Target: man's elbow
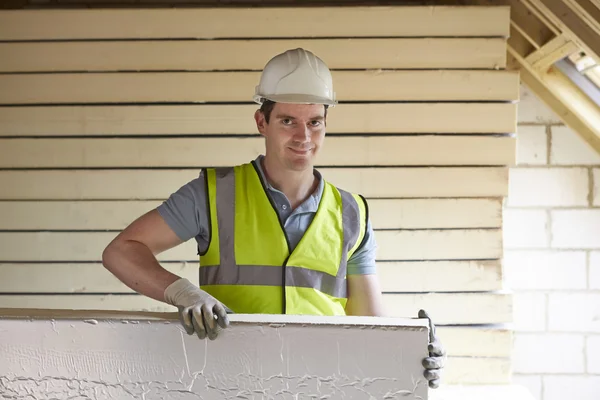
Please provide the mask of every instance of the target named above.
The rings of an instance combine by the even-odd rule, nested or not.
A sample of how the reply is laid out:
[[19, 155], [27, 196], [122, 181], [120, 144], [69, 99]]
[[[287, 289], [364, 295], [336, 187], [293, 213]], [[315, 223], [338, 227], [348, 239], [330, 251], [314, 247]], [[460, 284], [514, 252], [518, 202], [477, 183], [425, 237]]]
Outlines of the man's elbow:
[[112, 272], [114, 271], [117, 266], [117, 262], [116, 261], [122, 258], [126, 245], [125, 240], [118, 236], [110, 242], [104, 249], [102, 253], [102, 263], [105, 268]]
[[111, 268], [112, 263], [111, 261], [115, 258], [115, 254], [117, 250], [116, 246], [114, 241], [111, 241], [104, 249], [102, 253], [102, 263], [105, 268], [110, 270]]

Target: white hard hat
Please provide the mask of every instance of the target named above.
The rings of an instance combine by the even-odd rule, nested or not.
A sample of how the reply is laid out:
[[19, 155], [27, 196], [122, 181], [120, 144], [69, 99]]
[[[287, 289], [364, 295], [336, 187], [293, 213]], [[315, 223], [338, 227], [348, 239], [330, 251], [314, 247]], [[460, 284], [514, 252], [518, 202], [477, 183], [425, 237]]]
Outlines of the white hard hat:
[[262, 72], [259, 84], [255, 88], [253, 100], [260, 105], [266, 99], [276, 102], [304, 104], [325, 104], [333, 107], [337, 103], [333, 89], [332, 77], [329, 69], [323, 61], [311, 52], [298, 47], [297, 49], [289, 50], [275, 56], [267, 63]]

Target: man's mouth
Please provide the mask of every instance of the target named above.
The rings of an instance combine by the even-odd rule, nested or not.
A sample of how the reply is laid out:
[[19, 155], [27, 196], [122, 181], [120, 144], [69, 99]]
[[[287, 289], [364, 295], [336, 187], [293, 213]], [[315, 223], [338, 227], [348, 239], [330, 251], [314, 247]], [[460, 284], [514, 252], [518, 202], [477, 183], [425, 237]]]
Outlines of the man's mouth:
[[287, 148], [289, 149], [293, 152], [300, 155], [304, 155], [307, 154], [312, 151], [312, 148], [301, 149], [290, 147]]

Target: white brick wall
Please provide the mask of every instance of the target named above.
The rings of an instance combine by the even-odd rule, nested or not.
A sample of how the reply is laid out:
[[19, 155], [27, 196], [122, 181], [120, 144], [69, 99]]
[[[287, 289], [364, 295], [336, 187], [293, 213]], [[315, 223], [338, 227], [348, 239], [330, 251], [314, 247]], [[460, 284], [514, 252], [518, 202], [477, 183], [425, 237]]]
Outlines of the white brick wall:
[[554, 376], [550, 375], [543, 378], [544, 394], [544, 400], [598, 400], [600, 397], [600, 376]]
[[546, 295], [542, 293], [518, 292], [513, 293], [513, 318], [514, 330], [518, 332], [522, 331], [541, 332], [545, 331], [547, 323], [546, 319], [547, 311], [547, 302]]
[[[587, 337], [587, 342], [586, 347], [587, 351], [586, 355], [587, 361], [587, 372], [593, 374], [600, 374], [600, 335], [593, 335]], [[600, 391], [599, 394], [599, 399], [600, 397]]]
[[589, 266], [589, 289], [600, 289], [600, 251], [595, 251], [590, 253]]
[[532, 375], [514, 374], [512, 378], [513, 384], [523, 386], [528, 389], [535, 399], [542, 399], [542, 375]]
[[505, 248], [548, 248], [550, 240], [549, 233], [548, 213], [544, 210], [532, 210], [510, 209], [504, 211], [503, 218], [503, 242]]
[[553, 248], [562, 248], [593, 249], [600, 248], [600, 209], [583, 209], [581, 210], [555, 210], [551, 211], [551, 215], [552, 239], [551, 244]]
[[600, 400], [600, 156], [575, 132], [566, 126], [526, 88], [522, 88], [517, 135], [517, 165], [509, 170], [509, 194], [504, 207], [504, 244], [503, 277], [505, 287], [513, 292], [513, 318], [515, 333], [513, 353], [513, 382], [528, 387], [536, 400]]
[[546, 126], [537, 126], [519, 126], [517, 132], [517, 149], [516, 153], [517, 157], [517, 163], [521, 165], [543, 165], [548, 163], [548, 138]]
[[551, 146], [550, 159], [552, 164], [557, 165], [581, 165], [600, 164], [600, 155], [580, 136], [575, 133], [569, 128], [565, 126], [553, 126], [551, 129]]
[[574, 293], [554, 292], [549, 294], [548, 299], [548, 327], [550, 331], [559, 332], [593, 332], [600, 333], [600, 292], [588, 292]]
[[508, 207], [557, 207], [588, 206], [589, 184], [588, 170], [584, 168], [517, 168], [509, 170], [509, 194], [507, 202]]
[[542, 125], [543, 124], [556, 124], [561, 123], [560, 119], [556, 115], [556, 114], [535, 96], [528, 87], [522, 84], [520, 90], [520, 99], [518, 107], [518, 123], [533, 123]]
[[593, 200], [593, 205], [596, 206], [600, 206], [600, 168], [594, 168], [593, 171], [593, 196], [592, 194]]
[[582, 251], [534, 251], [504, 250], [504, 279], [507, 287], [514, 290], [558, 290], [585, 289], [587, 285], [587, 254]]
[[[517, 373], [585, 373], [585, 366], [584, 347], [585, 341], [583, 336], [572, 334], [534, 334], [516, 333], [514, 341], [513, 371]], [[544, 355], [551, 353], [552, 357], [544, 357]]]

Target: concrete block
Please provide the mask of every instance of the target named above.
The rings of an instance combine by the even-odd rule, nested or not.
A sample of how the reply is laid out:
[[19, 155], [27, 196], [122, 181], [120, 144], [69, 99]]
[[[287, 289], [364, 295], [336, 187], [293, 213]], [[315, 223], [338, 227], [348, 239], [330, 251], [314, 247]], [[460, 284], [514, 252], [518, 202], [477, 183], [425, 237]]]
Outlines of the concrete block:
[[507, 287], [514, 290], [550, 290], [583, 289], [587, 288], [586, 258], [587, 254], [582, 251], [538, 251], [506, 250], [504, 254], [504, 278]]
[[593, 179], [593, 186], [592, 193], [593, 205], [596, 206], [600, 206], [600, 168], [594, 168], [592, 173]]
[[543, 377], [544, 393], [544, 400], [598, 400], [600, 397], [600, 376], [557, 376], [551, 375]]
[[600, 335], [591, 335], [587, 337], [586, 350], [587, 368], [587, 372], [591, 374], [600, 374]]
[[578, 134], [566, 126], [553, 126], [551, 129], [551, 138], [550, 163], [554, 165], [589, 165], [600, 164], [600, 154], [593, 148]]
[[586, 292], [584, 293], [553, 293], [549, 294], [548, 306], [549, 310], [548, 313], [549, 317], [548, 326], [550, 331], [563, 332], [581, 332], [600, 333], [600, 293]]
[[53, 398], [97, 398], [100, 392], [105, 399], [169, 399], [280, 398], [368, 398], [381, 399], [399, 396], [406, 400], [427, 399], [428, 389], [421, 362], [427, 354], [428, 331], [426, 321], [410, 319], [340, 318], [323, 317], [246, 315], [231, 315], [231, 326], [214, 341], [204, 340], [183, 333], [178, 321], [148, 320], [144, 317], [121, 321], [53, 318], [2, 319], [0, 334], [0, 372], [2, 388], [16, 398], [45, 398], [51, 390]]
[[518, 123], [530, 123], [545, 124], [552, 123], [556, 124], [561, 122], [557, 115], [544, 103], [525, 85], [521, 83], [520, 98], [518, 106]]
[[493, 358], [489, 357], [483, 358], [455, 357], [449, 356], [444, 370], [445, 382], [449, 384], [497, 385], [502, 384], [509, 384], [511, 380], [511, 358]]
[[[585, 373], [584, 353], [585, 337], [579, 334], [539, 334], [517, 333], [515, 335], [513, 355], [513, 369], [515, 373]], [[549, 357], [543, 357], [549, 354], [553, 355]]]
[[517, 165], [542, 165], [547, 164], [548, 160], [547, 151], [547, 144], [548, 140], [546, 126], [542, 125], [535, 125], [531, 126], [527, 125], [519, 125], [517, 132], [517, 149], [516, 153], [517, 157]]
[[596, 249], [600, 248], [600, 209], [583, 209], [581, 210], [555, 210], [551, 211], [551, 229], [552, 233], [551, 246], [555, 248], [586, 249]]
[[513, 324], [515, 332], [541, 332], [545, 331], [546, 325], [546, 318], [547, 306], [546, 295], [542, 293], [523, 293], [515, 292], [513, 295]]
[[513, 384], [525, 387], [531, 394], [535, 400], [542, 400], [542, 375], [529, 375], [513, 374]]
[[528, 210], [514, 209], [506, 208], [503, 213], [503, 245], [505, 249], [522, 248], [547, 248], [549, 245], [549, 228], [548, 213], [544, 210]]
[[[486, 385], [446, 385], [442, 384], [438, 389], [429, 391], [429, 399], [432, 400], [520, 400], [537, 400], [526, 387], [518, 384]], [[403, 396], [395, 397], [388, 398], [402, 400]]]
[[600, 289], [600, 251], [594, 251], [590, 252], [589, 265], [589, 289]]
[[512, 330], [508, 325], [504, 328], [490, 329], [487, 326], [477, 327], [467, 325], [461, 326], [445, 326], [437, 324], [436, 330], [450, 357], [477, 358], [477, 357], [484, 358], [492, 357], [499, 358], [510, 358], [512, 351]]
[[588, 170], [584, 168], [573, 168], [510, 168], [509, 173], [509, 194], [507, 202], [507, 207], [542, 207], [565, 206], [588, 206], [589, 183]]

